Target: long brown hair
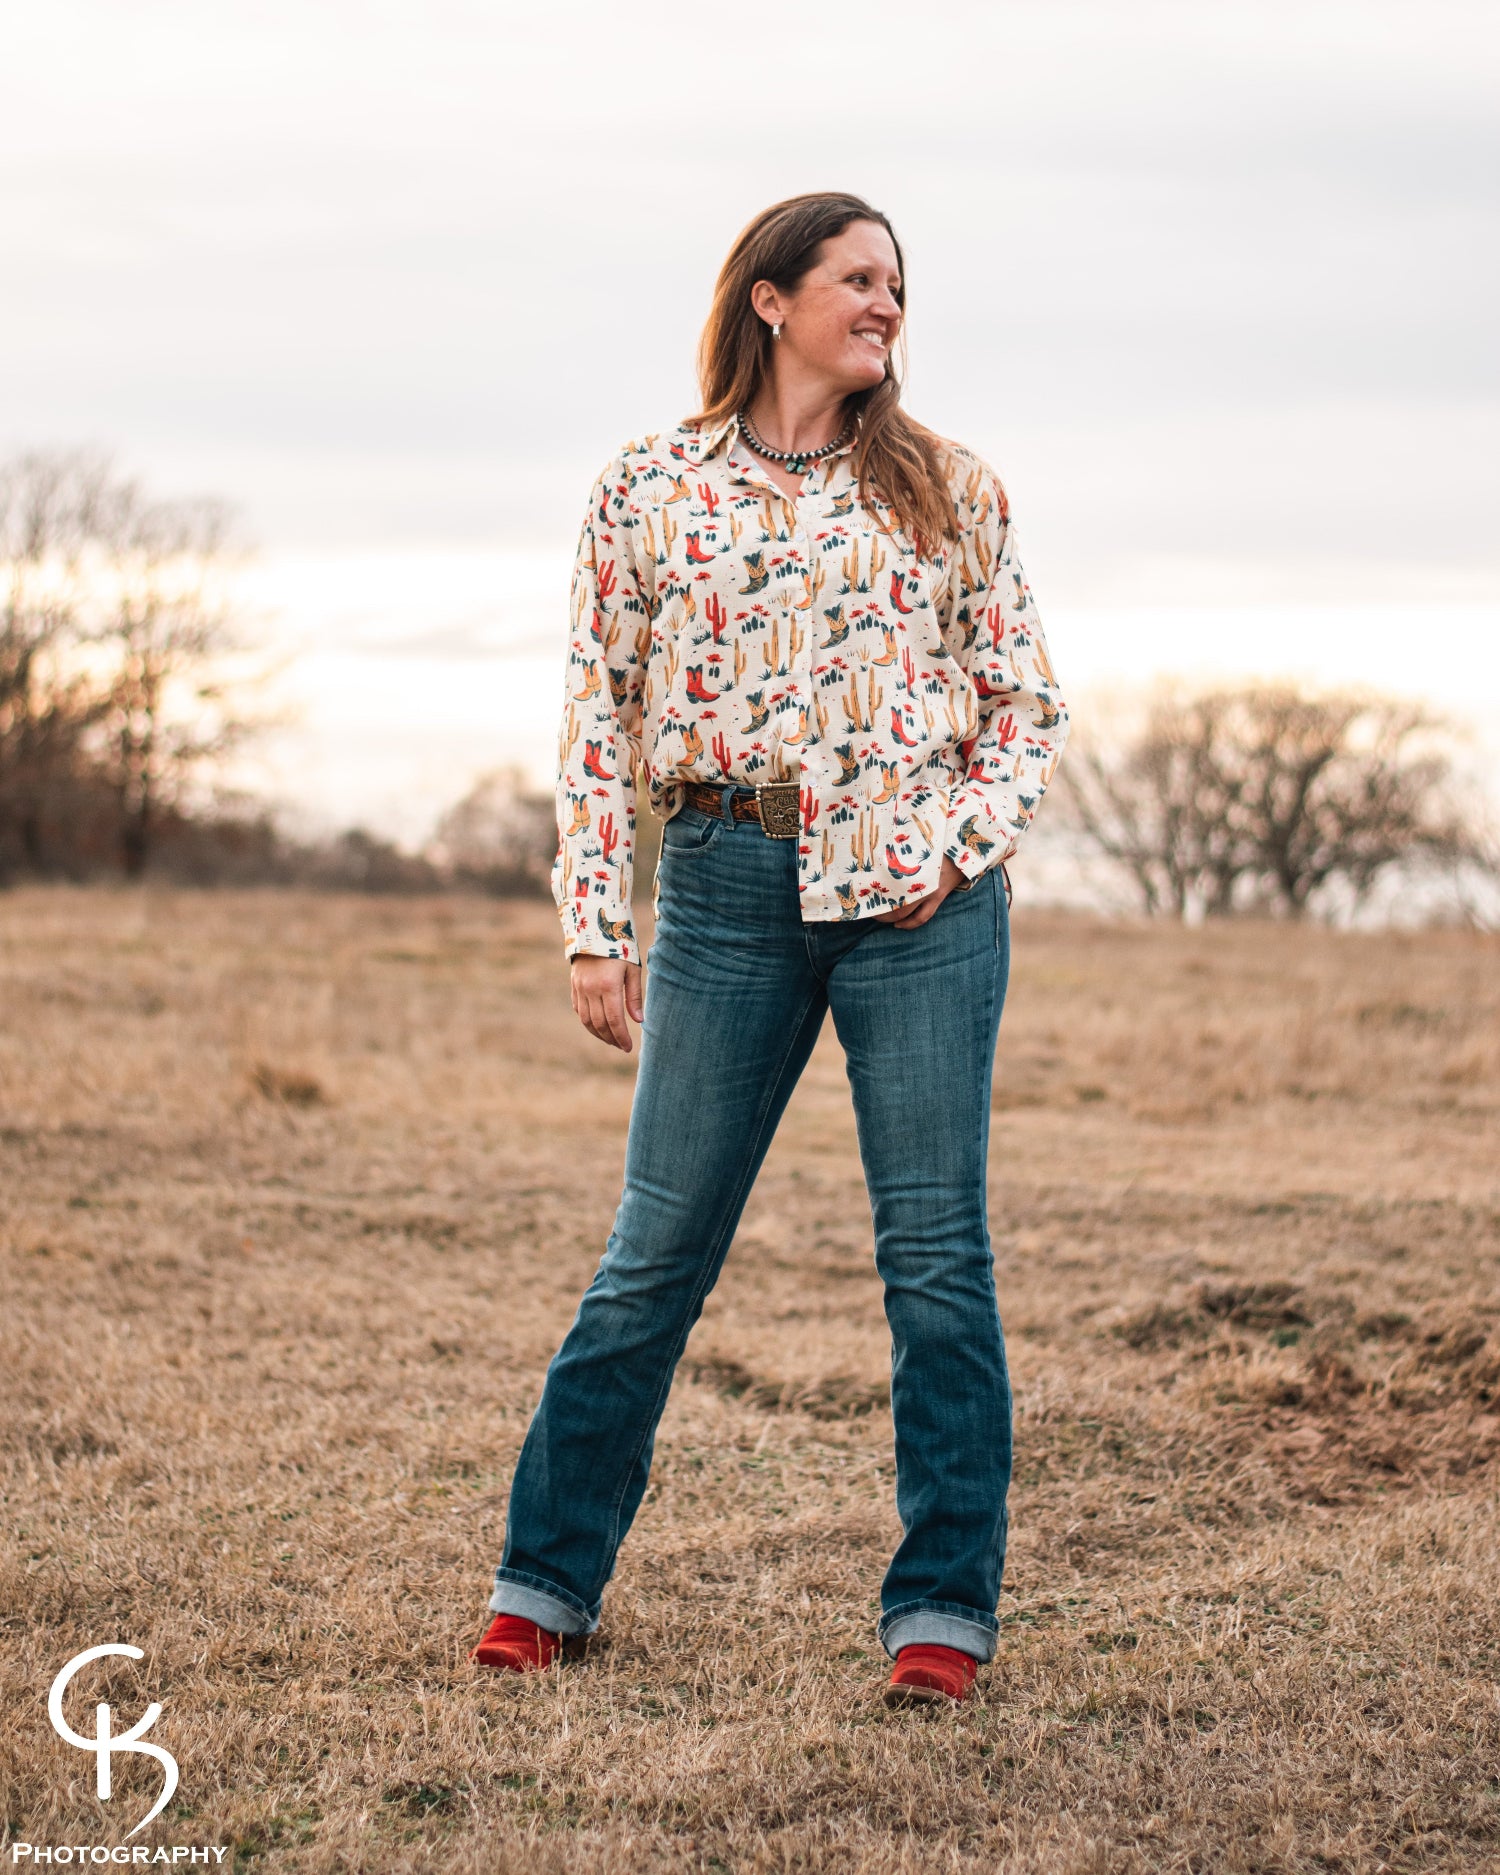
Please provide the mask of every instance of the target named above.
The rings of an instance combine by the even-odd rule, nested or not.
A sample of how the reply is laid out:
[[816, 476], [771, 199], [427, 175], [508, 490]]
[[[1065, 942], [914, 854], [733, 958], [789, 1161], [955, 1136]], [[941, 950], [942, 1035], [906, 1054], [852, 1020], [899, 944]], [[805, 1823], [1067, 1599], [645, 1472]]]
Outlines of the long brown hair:
[[[819, 246], [857, 221], [872, 221], [886, 228], [895, 249], [901, 280], [894, 296], [904, 312], [907, 297], [902, 248], [887, 217], [855, 194], [817, 191], [786, 199], [761, 212], [739, 234], [718, 275], [711, 310], [699, 343], [698, 371], [704, 408], [695, 421], [707, 428], [752, 404], [771, 372], [771, 334], [750, 301], [753, 283], [763, 278], [782, 291], [792, 291], [817, 261]], [[894, 356], [888, 352], [883, 381], [848, 398], [846, 407], [861, 423], [852, 466], [861, 488], [880, 498], [919, 547], [957, 538], [958, 525], [944, 466], [942, 440], [900, 408], [901, 381]]]

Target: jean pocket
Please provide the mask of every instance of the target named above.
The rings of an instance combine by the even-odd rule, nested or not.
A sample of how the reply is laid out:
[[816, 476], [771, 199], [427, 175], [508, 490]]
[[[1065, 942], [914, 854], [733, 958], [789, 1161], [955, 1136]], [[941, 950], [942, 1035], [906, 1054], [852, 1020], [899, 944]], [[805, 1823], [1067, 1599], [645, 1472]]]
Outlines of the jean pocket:
[[664, 826], [662, 836], [662, 854], [696, 854], [708, 851], [716, 844], [725, 829], [722, 818], [685, 804]]

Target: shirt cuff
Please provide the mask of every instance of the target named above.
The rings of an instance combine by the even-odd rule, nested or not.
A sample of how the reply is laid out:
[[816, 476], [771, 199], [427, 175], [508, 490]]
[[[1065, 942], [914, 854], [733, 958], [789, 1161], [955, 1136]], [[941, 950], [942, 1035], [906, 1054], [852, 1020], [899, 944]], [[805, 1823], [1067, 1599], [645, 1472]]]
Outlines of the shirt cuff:
[[597, 955], [637, 963], [639, 959], [632, 919], [623, 916], [615, 920], [599, 909], [599, 901], [593, 901], [593, 917], [575, 901], [570, 901], [560, 909], [565, 943], [565, 957], [569, 964], [576, 955]]
[[945, 857], [952, 861], [963, 877], [963, 884], [953, 889], [957, 890], [969, 890], [990, 864], [989, 856], [981, 856], [955, 836], [945, 848]]
[[993, 825], [991, 816], [956, 798], [950, 804], [948, 827], [949, 836], [944, 851], [971, 886], [987, 871], [1010, 858], [1016, 847], [1016, 837], [999, 838], [990, 830]]

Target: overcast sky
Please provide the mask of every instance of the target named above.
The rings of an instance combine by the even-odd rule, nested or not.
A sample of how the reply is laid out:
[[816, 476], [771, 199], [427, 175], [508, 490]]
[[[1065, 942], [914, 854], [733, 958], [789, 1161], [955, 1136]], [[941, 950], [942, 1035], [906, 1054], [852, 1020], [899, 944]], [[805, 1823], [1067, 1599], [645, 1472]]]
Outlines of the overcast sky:
[[1500, 604], [1500, 406], [1494, 334], [1500, 327], [1500, 8], [1457, 3], [1321, 5], [1292, 0], [1109, 4], [866, 0], [857, 8], [709, 6], [698, 0], [523, 7], [465, 0], [50, 0], [7, 12], [0, 90], [4, 239], [0, 243], [0, 446], [102, 444], [165, 492], [216, 492], [234, 501], [271, 563], [332, 554], [569, 554], [591, 477], [620, 442], [693, 409], [692, 351], [720, 258], [745, 219], [782, 194], [829, 185], [862, 191], [891, 215], [907, 248], [912, 409], [990, 457], [1008, 483], [1041, 609]]

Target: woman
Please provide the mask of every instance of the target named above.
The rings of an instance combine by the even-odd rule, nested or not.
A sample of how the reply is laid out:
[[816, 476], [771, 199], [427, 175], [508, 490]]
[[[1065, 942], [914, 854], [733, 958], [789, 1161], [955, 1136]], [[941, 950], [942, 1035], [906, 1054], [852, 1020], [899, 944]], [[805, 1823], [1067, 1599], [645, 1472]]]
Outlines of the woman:
[[[1019, 560], [1003, 487], [985, 463], [904, 414], [894, 354], [906, 300], [901, 250], [885, 217], [855, 196], [811, 193], [774, 205], [744, 229], [723, 267], [700, 351], [703, 413], [619, 453], [595, 484], [579, 547], [558, 791], [561, 841], [553, 876], [579, 1020], [599, 1040], [630, 1053], [628, 1017], [643, 1027], [622, 1197], [606, 1252], [545, 1382], [516, 1470], [488, 1632], [473, 1657], [492, 1668], [542, 1667], [599, 1623], [601, 1595], [646, 1485], [655, 1431], [679, 1357], [718, 1272], [776, 1125], [830, 1008], [847, 1060], [890, 1328], [898, 1509], [905, 1534], [884, 1580], [879, 1637], [894, 1660], [887, 1700], [963, 1698], [995, 1647], [1010, 1468], [1011, 1402], [985, 1213], [991, 1071], [1010, 955], [1003, 869], [1055, 769], [1068, 722]], [[632, 776], [639, 764], [664, 827], [647, 1003], [631, 912]]]

